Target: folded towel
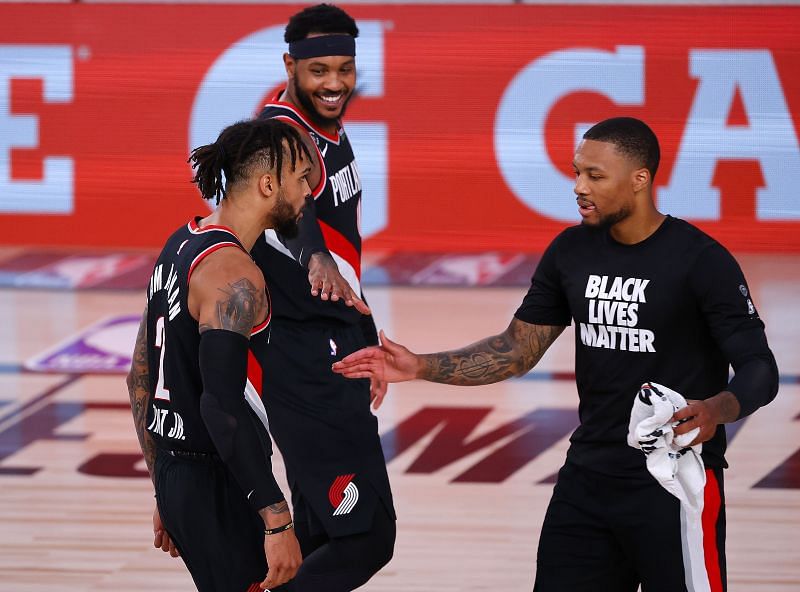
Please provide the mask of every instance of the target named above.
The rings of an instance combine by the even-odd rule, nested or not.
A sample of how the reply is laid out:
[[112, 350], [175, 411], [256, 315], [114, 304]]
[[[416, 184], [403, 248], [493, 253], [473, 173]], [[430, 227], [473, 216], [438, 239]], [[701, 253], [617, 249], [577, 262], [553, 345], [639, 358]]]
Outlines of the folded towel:
[[650, 382], [643, 385], [637, 394], [632, 407], [627, 441], [630, 446], [641, 449], [646, 456], [646, 463], [648, 470], [664, 488], [688, 506], [697, 509], [702, 509], [705, 480], [705, 469], [701, 458], [702, 444], [688, 446], [700, 431], [698, 427], [685, 434], [676, 436], [673, 429], [679, 423], [670, 421], [674, 413], [688, 404], [682, 395], [662, 385]]

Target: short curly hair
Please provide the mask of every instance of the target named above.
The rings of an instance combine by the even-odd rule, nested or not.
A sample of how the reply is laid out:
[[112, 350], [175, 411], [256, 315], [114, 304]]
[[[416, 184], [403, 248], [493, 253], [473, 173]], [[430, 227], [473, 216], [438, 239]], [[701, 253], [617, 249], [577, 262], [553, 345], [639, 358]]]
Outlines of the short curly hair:
[[358, 37], [359, 31], [354, 19], [342, 9], [330, 4], [320, 4], [308, 7], [297, 13], [290, 18], [285, 30], [284, 39], [287, 44], [304, 39], [313, 33], [336, 34], [346, 34], [355, 38]]
[[640, 165], [648, 169], [652, 178], [654, 178], [660, 162], [660, 149], [658, 139], [650, 127], [642, 121], [631, 117], [617, 117], [604, 120], [591, 127], [583, 136], [584, 139], [612, 143], [620, 153], [634, 160]]

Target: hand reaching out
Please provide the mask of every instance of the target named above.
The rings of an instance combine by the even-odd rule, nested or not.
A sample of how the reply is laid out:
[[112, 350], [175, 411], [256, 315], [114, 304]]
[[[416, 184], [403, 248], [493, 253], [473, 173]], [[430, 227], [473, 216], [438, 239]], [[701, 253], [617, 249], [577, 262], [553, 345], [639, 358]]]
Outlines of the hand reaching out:
[[378, 379], [374, 377], [370, 377], [370, 401], [374, 409], [377, 410], [381, 405], [384, 399], [388, 389], [388, 384], [384, 381]]
[[379, 331], [380, 345], [362, 349], [347, 356], [332, 366], [333, 371], [349, 378], [369, 378], [374, 381], [392, 383], [416, 379], [421, 369], [422, 363], [421, 358], [403, 346], [388, 339], [383, 331]]

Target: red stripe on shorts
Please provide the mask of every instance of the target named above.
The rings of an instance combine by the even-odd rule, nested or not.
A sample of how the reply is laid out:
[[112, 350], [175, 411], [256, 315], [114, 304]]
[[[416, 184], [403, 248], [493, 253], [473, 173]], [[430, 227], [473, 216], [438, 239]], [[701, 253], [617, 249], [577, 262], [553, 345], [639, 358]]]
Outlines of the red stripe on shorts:
[[706, 569], [708, 575], [711, 592], [723, 592], [723, 588], [719, 562], [719, 553], [717, 543], [717, 523], [721, 507], [721, 499], [719, 485], [714, 472], [710, 469], [706, 469], [706, 485], [704, 491], [704, 507], [702, 515], [703, 544]]

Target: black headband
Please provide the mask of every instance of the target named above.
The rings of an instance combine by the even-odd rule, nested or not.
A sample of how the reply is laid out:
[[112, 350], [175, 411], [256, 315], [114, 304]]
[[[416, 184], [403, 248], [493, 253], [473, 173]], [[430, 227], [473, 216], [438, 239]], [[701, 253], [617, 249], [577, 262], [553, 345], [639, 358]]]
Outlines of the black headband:
[[355, 41], [354, 37], [344, 34], [337, 35], [327, 35], [307, 38], [289, 43], [289, 54], [296, 59], [305, 59], [314, 57], [329, 56], [355, 56]]

